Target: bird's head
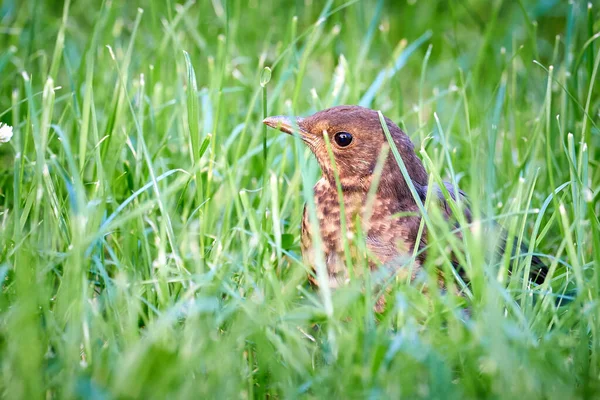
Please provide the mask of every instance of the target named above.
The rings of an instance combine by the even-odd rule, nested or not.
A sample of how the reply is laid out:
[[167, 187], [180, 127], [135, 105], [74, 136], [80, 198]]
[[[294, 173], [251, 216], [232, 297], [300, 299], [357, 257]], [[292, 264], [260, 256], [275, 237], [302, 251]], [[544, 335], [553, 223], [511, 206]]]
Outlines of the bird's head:
[[[337, 106], [316, 113], [306, 118], [278, 116], [268, 117], [263, 121], [266, 125], [290, 134], [296, 131], [300, 137], [308, 146], [316, 157], [325, 177], [333, 183], [335, 175], [330, 160], [324, 135], [329, 139], [343, 189], [368, 191], [380, 152], [388, 143], [377, 112], [360, 106]], [[413, 182], [422, 186], [427, 185], [427, 175], [420, 160], [415, 154], [413, 145], [408, 136], [395, 124], [385, 117], [386, 124]], [[398, 166], [391, 152], [389, 152], [381, 178], [379, 190], [392, 190], [402, 196], [409, 194]]]

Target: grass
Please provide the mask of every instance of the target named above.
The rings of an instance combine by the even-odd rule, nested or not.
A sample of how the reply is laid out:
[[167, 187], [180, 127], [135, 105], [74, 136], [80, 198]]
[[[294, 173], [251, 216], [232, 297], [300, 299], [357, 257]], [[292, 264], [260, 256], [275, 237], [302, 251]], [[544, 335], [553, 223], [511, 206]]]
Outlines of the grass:
[[[14, 126], [14, 139], [0, 147], [0, 388], [4, 398], [325, 398], [594, 398], [600, 394], [600, 227], [599, 8], [593, 3], [554, 1], [273, 1], [220, 0], [178, 3], [172, 0], [140, 2], [3, 0], [0, 5], [0, 121]], [[372, 305], [378, 295], [357, 278], [345, 289], [315, 291], [308, 285], [299, 247], [300, 215], [320, 171], [300, 141], [263, 129], [263, 115], [287, 114], [306, 115], [334, 104], [361, 104], [383, 112], [409, 133], [430, 174], [431, 183], [449, 181], [469, 194], [475, 218], [471, 226], [460, 220], [464, 238], [458, 240], [428, 201], [423, 204], [429, 241], [426, 274], [413, 283], [398, 278], [387, 282], [387, 310], [375, 316]], [[509, 255], [497, 261], [485, 256], [494, 242], [486, 228], [494, 220], [529, 250], [515, 253], [515, 271], [508, 275]], [[551, 276], [540, 286], [524, 281], [534, 253], [548, 263]], [[456, 278], [447, 249], [457, 249], [470, 283]], [[434, 283], [440, 268], [451, 290], [422, 292], [424, 283]], [[564, 292], [571, 302], [557, 308], [557, 297]]]

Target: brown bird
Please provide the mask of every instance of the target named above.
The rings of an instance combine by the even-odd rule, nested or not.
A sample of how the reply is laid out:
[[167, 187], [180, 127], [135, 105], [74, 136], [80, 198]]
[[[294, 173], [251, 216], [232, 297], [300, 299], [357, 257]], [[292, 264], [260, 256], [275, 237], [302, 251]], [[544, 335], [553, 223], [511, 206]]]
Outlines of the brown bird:
[[[416, 248], [420, 250], [426, 246], [427, 234], [423, 234], [418, 244], [417, 240], [421, 216], [418, 206], [391, 151], [384, 162], [371, 210], [367, 210], [367, 196], [371, 187], [379, 154], [388, 143], [377, 112], [369, 109], [357, 106], [338, 106], [318, 112], [308, 118], [291, 118], [282, 116], [268, 117], [263, 122], [267, 125], [292, 135], [295, 130], [315, 155], [322, 171], [322, 176], [314, 187], [315, 204], [329, 280], [329, 286], [335, 288], [345, 283], [349, 276], [344, 250], [345, 237], [342, 232], [340, 205], [334, 172], [324, 136], [329, 138], [342, 189], [346, 225], [349, 232], [355, 231], [357, 216], [361, 221], [367, 248], [373, 257], [369, 261], [369, 268], [374, 269], [383, 264], [394, 269], [403, 266]], [[418, 196], [424, 201], [428, 190], [428, 175], [421, 161], [415, 153], [413, 144], [407, 135], [389, 119], [385, 118], [389, 132], [404, 163]], [[302, 226], [302, 252], [305, 262], [315, 270], [315, 259], [312, 245], [313, 235], [307, 210], [305, 205]], [[533, 258], [534, 281], [541, 282], [545, 276], [545, 267], [538, 258]], [[436, 188], [433, 192], [436, 196], [442, 211], [447, 218], [451, 217], [450, 208], [440, 189]], [[427, 254], [421, 250], [416, 258], [411, 279], [415, 277]], [[450, 196], [456, 197], [451, 184], [445, 184]], [[465, 218], [470, 222], [470, 213], [467, 207], [465, 211]], [[316, 279], [309, 275], [311, 282], [318, 285]]]

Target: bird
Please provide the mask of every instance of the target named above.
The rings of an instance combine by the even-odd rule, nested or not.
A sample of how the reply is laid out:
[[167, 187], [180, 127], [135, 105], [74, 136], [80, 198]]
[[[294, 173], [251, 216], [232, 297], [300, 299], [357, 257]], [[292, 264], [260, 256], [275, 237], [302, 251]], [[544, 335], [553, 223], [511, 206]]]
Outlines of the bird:
[[[350, 275], [343, 242], [361, 224], [366, 247], [370, 255], [368, 263], [371, 270], [377, 270], [385, 267], [400, 276], [410, 273], [413, 280], [422, 268], [427, 256], [427, 232], [419, 233], [422, 215], [416, 199], [392, 153], [388, 150], [373, 199], [368, 201], [369, 192], [376, 176], [375, 171], [380, 154], [389, 143], [377, 111], [355, 105], [340, 105], [320, 111], [308, 117], [271, 116], [264, 119], [263, 124], [288, 134], [297, 134], [313, 153], [323, 174], [313, 187], [318, 227], [312, 227], [308, 207], [304, 207], [301, 230], [301, 248], [303, 260], [313, 271], [307, 276], [312, 284], [319, 286], [319, 282], [316, 278], [316, 260], [313, 245], [315, 235], [314, 228], [319, 230], [328, 278], [328, 286], [334, 290], [348, 283]], [[440, 187], [428, 191], [429, 176], [410, 139], [391, 119], [384, 117], [385, 124], [402, 160], [417, 196], [424, 202], [428, 192], [433, 194], [444, 216], [449, 222], [452, 218], [452, 211]], [[532, 256], [531, 280], [539, 284], [545, 279], [547, 268], [538, 257]], [[465, 194], [460, 190], [456, 193], [452, 184], [443, 182], [448, 194], [455, 200], [464, 200], [464, 214], [466, 221], [471, 222], [471, 214]], [[345, 218], [341, 211], [337, 184], [341, 187]], [[411, 268], [402, 268], [413, 254], [417, 254]], [[499, 252], [503, 252], [506, 242], [504, 237], [499, 244]], [[451, 261], [459, 268], [455, 256]], [[333, 156], [333, 164], [328, 149], [328, 145]], [[345, 224], [346, 234], [342, 230]]]

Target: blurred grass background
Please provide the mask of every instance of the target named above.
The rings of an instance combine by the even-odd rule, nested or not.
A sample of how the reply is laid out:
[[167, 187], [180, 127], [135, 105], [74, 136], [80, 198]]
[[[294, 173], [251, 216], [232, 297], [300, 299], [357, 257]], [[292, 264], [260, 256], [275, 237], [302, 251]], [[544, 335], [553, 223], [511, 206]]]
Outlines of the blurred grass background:
[[[292, 1], [248, 0], [176, 1], [4, 0], [0, 3], [0, 121], [14, 126], [14, 139], [0, 147], [0, 386], [4, 398], [327, 398], [594, 398], [600, 393], [599, 215], [600, 179], [599, 5], [582, 1], [462, 1]], [[373, 296], [358, 283], [332, 294], [333, 314], [326, 311], [323, 295], [310, 288], [300, 257], [299, 236], [302, 208], [319, 173], [314, 159], [292, 137], [267, 132], [268, 158], [263, 160], [263, 115], [289, 114], [305, 115], [336, 104], [361, 104], [383, 112], [407, 131], [434, 178], [455, 179], [471, 198], [477, 215], [500, 222], [517, 239], [532, 243], [513, 274], [507, 275], [508, 255], [496, 266], [484, 257], [490, 240], [476, 228], [458, 245], [440, 223], [427, 227], [437, 238], [425, 270], [450, 269], [442, 256], [447, 246], [463, 246], [470, 284], [465, 297], [433, 290], [424, 297], [421, 283], [391, 282], [387, 308], [383, 316], [372, 315]], [[533, 253], [551, 266], [550, 278], [540, 287], [522, 281]], [[556, 308], [557, 290], [574, 292], [569, 305]], [[260, 82], [264, 67], [273, 69], [264, 98]]]

